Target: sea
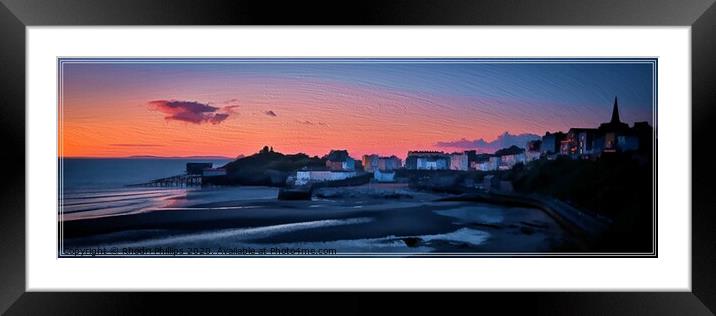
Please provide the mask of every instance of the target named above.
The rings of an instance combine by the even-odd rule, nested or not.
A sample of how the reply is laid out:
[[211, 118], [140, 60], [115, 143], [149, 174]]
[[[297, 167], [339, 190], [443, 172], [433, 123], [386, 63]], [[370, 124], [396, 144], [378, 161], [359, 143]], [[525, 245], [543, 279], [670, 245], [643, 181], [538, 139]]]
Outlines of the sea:
[[232, 159], [200, 159], [178, 158], [63, 158], [59, 161], [59, 202], [58, 213], [66, 220], [134, 213], [167, 206], [172, 200], [185, 195], [196, 188], [182, 188], [132, 187], [131, 185], [146, 183], [153, 180], [177, 175], [184, 174], [188, 162], [212, 163], [214, 167], [222, 167]]

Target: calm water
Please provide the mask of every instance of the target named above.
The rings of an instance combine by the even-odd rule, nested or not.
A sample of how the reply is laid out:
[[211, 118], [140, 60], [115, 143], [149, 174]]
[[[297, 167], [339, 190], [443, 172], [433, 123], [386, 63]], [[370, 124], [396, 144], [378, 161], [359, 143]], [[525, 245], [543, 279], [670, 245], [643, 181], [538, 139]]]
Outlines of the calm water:
[[121, 188], [127, 185], [147, 182], [154, 179], [172, 176], [184, 173], [187, 162], [212, 162], [216, 168], [222, 166], [231, 160], [191, 159], [159, 159], [88, 159], [67, 158], [60, 160], [60, 170], [65, 172], [61, 177], [64, 191], [79, 189]]
[[65, 220], [131, 213], [164, 206], [175, 198], [186, 195], [187, 189], [173, 188], [126, 187], [127, 185], [145, 183], [154, 179], [184, 174], [187, 162], [212, 162], [215, 168], [222, 166], [231, 160], [163, 158], [147, 159], [99, 159], [67, 158], [60, 160], [60, 202]]

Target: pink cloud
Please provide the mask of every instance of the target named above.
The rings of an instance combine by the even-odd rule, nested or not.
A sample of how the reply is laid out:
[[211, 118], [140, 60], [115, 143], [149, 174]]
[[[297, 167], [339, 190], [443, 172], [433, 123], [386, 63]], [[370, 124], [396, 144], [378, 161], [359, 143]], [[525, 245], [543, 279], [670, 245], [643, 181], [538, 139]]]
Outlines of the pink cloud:
[[195, 124], [210, 123], [215, 125], [220, 123], [227, 119], [230, 115], [234, 113], [234, 106], [221, 108], [198, 102], [192, 101], [166, 100], [155, 100], [148, 103], [150, 108], [165, 114], [165, 120], [173, 120], [186, 122]]

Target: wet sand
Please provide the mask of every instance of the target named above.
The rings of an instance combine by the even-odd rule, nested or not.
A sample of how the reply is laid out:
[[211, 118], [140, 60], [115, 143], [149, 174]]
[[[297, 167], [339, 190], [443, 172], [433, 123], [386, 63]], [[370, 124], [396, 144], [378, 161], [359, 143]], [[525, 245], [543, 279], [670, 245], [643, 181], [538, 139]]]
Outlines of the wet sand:
[[269, 247], [333, 248], [338, 256], [342, 253], [428, 253], [541, 252], [562, 251], [571, 248], [570, 237], [554, 220], [538, 209], [505, 206], [471, 202], [434, 202], [445, 195], [409, 191], [405, 186], [371, 186], [327, 189], [322, 191], [311, 201], [279, 201], [269, 196], [276, 191], [271, 188], [243, 188], [214, 191], [195, 191], [179, 197], [174, 196], [161, 207], [124, 215], [79, 219], [59, 223], [62, 227], [65, 248], [92, 247], [204, 247], [208, 248]]

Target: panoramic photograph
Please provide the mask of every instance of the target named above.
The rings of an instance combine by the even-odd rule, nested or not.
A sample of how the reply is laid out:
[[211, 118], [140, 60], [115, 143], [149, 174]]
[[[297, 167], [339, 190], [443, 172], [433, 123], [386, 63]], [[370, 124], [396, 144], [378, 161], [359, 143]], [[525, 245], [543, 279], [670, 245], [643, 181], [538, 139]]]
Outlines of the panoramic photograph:
[[58, 257], [571, 257], [656, 256], [657, 60], [653, 58], [517, 58], [58, 58]]

